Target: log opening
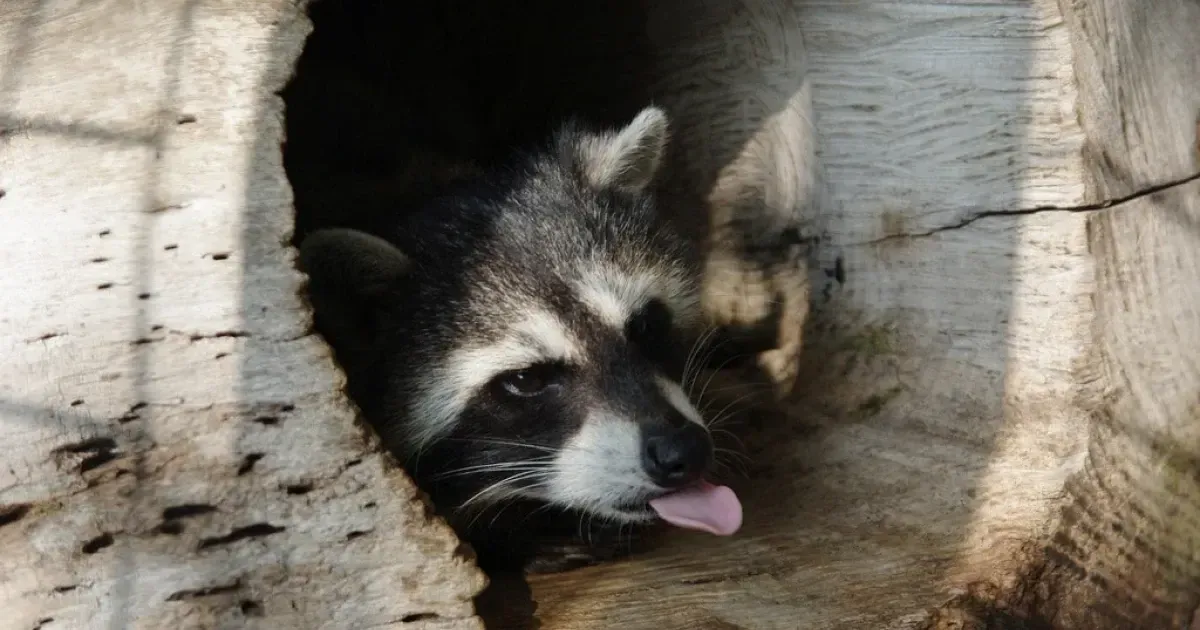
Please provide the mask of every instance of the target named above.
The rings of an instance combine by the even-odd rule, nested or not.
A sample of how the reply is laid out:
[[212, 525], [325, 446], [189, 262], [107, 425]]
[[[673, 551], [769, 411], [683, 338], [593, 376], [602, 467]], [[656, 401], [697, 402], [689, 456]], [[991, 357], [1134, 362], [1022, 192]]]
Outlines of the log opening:
[[[414, 204], [424, 203], [464, 169], [490, 166], [509, 157], [515, 149], [542, 141], [561, 121], [574, 116], [599, 125], [623, 125], [646, 104], [644, 10], [640, 1], [563, 3], [547, 0], [516, 4], [479, 0], [421, 3], [394, 3], [365, 0], [319, 0], [308, 7], [313, 29], [292, 79], [282, 94], [286, 104], [287, 138], [283, 160], [295, 194], [296, 228], [292, 241], [298, 245], [314, 228], [347, 227], [390, 233], [388, 222]], [[530, 624], [532, 607], [527, 589], [516, 576], [493, 575], [493, 586], [477, 604], [487, 618], [519, 618], [517, 625]]]
[[[676, 118], [679, 147], [663, 188], [678, 217], [695, 225], [710, 249], [709, 312], [725, 320], [762, 319], [765, 311], [784, 311], [786, 321], [766, 324], [782, 348], [759, 362], [785, 391], [795, 384], [783, 414], [758, 409], [758, 418], [742, 428], [751, 457], [746, 531], [733, 541], [711, 543], [681, 535], [646, 557], [531, 582], [540, 620], [554, 628], [602, 628], [613, 615], [624, 627], [1133, 627], [1184, 622], [1192, 599], [1141, 595], [1157, 604], [1140, 609], [1097, 567], [1110, 565], [1075, 557], [1115, 541], [1075, 542], [1079, 504], [1063, 511], [1067, 494], [1082, 492], [1109, 442], [1095, 402], [1096, 339], [1107, 334], [1108, 316], [1094, 312], [1097, 291], [1113, 295], [1094, 227], [1131, 207], [1183, 194], [1196, 172], [1190, 136], [1177, 147], [1158, 140], [1172, 125], [1190, 130], [1195, 120], [1188, 94], [1165, 95], [1169, 82], [1185, 83], [1196, 50], [1173, 32], [1168, 43], [1144, 39], [1152, 25], [1196, 20], [1181, 1], [1149, 13], [1111, 7], [1104, 1], [996, 6], [970, 4], [800, 1], [717, 4], [684, 0], [640, 7], [626, 38], [645, 46], [626, 59], [642, 73], [621, 95], [664, 103]], [[509, 72], [487, 72], [484, 103], [441, 89], [435, 98], [474, 104], [474, 133], [501, 148], [525, 131], [545, 131], [527, 119], [490, 137], [480, 130], [555, 92], [535, 74], [512, 96]], [[1162, 119], [1141, 130], [1169, 154], [1187, 147], [1174, 167], [1160, 169], [1149, 156], [1124, 168], [1143, 168], [1139, 179], [1119, 170], [1108, 144], [1138, 152], [1111, 120], [1135, 115], [1111, 100], [1128, 91], [1154, 94]], [[1121, 599], [1123, 612], [1104, 615], [1078, 602], [1065, 611], [1048, 604], [1042, 584]], [[489, 38], [466, 38], [456, 43], [469, 50], [487, 49], [489, 63], [502, 63], [489, 44], [522, 28], [489, 15]], [[1140, 85], [1124, 68], [1172, 58], [1166, 78]], [[1156, 570], [1177, 576], [1180, 595], [1195, 581], [1189, 564], [1155, 563]], [[404, 112], [428, 129], [463, 129], [421, 112]], [[441, 140], [462, 149], [470, 140], [443, 132]], [[576, 91], [567, 108], [595, 104]], [[437, 86], [447, 65], [421, 79]], [[540, 6], [526, 15], [563, 16]], [[456, 121], [463, 111], [433, 108]], [[1094, 51], [1120, 51], [1116, 62]]]

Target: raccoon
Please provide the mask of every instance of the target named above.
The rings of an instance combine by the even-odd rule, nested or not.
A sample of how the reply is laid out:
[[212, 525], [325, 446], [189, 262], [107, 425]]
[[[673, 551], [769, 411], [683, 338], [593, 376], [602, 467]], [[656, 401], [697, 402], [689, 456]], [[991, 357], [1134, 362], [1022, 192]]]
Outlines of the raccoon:
[[715, 444], [684, 384], [695, 369], [696, 344], [703, 328], [698, 296], [698, 260], [691, 248], [656, 211], [652, 188], [669, 140], [666, 112], [649, 105], [622, 128], [602, 129], [567, 120], [544, 144], [459, 185], [419, 208], [398, 210], [392, 229], [372, 233], [344, 227], [315, 230], [300, 243], [300, 264], [307, 273], [317, 329], [329, 341], [347, 375], [348, 391], [377, 432], [463, 539], [471, 544], [482, 567], [552, 571], [595, 562], [615, 554], [601, 542], [629, 529], [661, 522], [724, 536], [738, 531], [743, 511], [734, 491], [710, 481]]

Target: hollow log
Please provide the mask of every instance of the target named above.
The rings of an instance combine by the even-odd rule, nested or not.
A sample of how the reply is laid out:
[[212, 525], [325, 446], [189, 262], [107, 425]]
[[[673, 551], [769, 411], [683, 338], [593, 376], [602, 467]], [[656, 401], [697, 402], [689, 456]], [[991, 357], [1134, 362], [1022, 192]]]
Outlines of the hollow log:
[[[710, 247], [705, 305], [720, 322], [754, 324], [776, 311], [777, 348], [760, 358], [775, 396], [757, 397], [759, 383], [724, 383], [749, 459], [737, 488], [745, 505], [745, 527], [731, 539], [674, 533], [653, 551], [596, 567], [528, 580], [543, 629], [1006, 628], [1200, 630], [1200, 36], [1200, 5], [1193, 0], [1029, 0], [1021, 3], [761, 0], [722, 3], [669, 0], [645, 4], [651, 97], [672, 114], [675, 148], [662, 189], [666, 206]], [[299, 4], [282, 0], [10, 0], [0, 4], [0, 255], [7, 273], [0, 277], [0, 429], [0, 628], [482, 628], [484, 576], [358, 422], [328, 348], [312, 330], [291, 245], [292, 195], [280, 158], [283, 88], [312, 28]]]
[[444, 523], [430, 519], [412, 484], [363, 437], [326, 344], [313, 334], [288, 238], [292, 227], [291, 193], [281, 165], [282, 109], [278, 96], [311, 26], [289, 1], [95, 0], [91, 2], [12, 0], [0, 3], [0, 243], [6, 299], [0, 311], [0, 415], [5, 444], [0, 453], [0, 624], [5, 630], [111, 628], [481, 628], [470, 599], [484, 582]]

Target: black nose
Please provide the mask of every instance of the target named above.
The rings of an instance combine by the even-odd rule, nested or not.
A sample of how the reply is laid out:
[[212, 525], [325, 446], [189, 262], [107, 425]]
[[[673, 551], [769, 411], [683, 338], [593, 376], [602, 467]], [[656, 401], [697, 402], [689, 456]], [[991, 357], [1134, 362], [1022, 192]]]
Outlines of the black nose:
[[697, 423], [686, 421], [680, 428], [671, 428], [661, 431], [649, 431], [644, 434], [642, 457], [643, 468], [655, 483], [666, 488], [680, 487], [699, 479], [707, 469], [712, 452], [712, 444], [706, 430]]

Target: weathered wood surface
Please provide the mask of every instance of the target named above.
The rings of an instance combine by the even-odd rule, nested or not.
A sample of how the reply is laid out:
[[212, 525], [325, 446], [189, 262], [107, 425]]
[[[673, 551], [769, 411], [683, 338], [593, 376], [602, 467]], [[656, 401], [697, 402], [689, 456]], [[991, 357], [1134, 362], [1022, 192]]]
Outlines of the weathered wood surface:
[[109, 628], [480, 628], [469, 599], [484, 583], [447, 528], [428, 518], [410, 483], [370, 447], [354, 421], [327, 349], [311, 332], [290, 247], [291, 196], [280, 162], [282, 103], [273, 94], [284, 84], [309, 28], [293, 2], [210, 0], [5, 0], [0, 6], [0, 275], [0, 432], [0, 629]]
[[[792, 244], [767, 266], [781, 275], [761, 279], [737, 269], [712, 283], [708, 301], [734, 321], [766, 309], [740, 298], [776, 283], [794, 323], [807, 286], [793, 272], [806, 236], [818, 234], [811, 285], [815, 308], [805, 331], [798, 379], [787, 416], [759, 415], [747, 428], [752, 482], [741, 482], [747, 526], [730, 540], [681, 533], [648, 557], [532, 581], [542, 628], [960, 628], [1047, 623], [1063, 628], [1199, 628], [1200, 590], [1200, 366], [1200, 188], [1196, 130], [1200, 99], [1200, 7], [1188, 0], [1034, 0], [1018, 3], [773, 0], [725, 4], [678, 1], [653, 4], [652, 35], [678, 49], [660, 49], [662, 101], [682, 121], [691, 164], [675, 165], [678, 182], [709, 182], [700, 198], [767, 213], [736, 217]], [[479, 628], [468, 599], [483, 583], [446, 530], [425, 517], [409, 483], [372, 452], [353, 424], [326, 349], [310, 333], [286, 241], [290, 197], [279, 163], [279, 89], [308, 29], [289, 2], [8, 0], [0, 4], [0, 251], [5, 267], [0, 324], [0, 427], [0, 627]], [[801, 337], [794, 332], [773, 368], [784, 376]], [[742, 196], [765, 183], [775, 186], [762, 204]], [[818, 131], [820, 170], [808, 140], [812, 122]]]
[[1084, 161], [1089, 206], [1114, 204], [1086, 214], [1088, 246], [1096, 267], [1091, 344], [1079, 372], [1078, 404], [1089, 412], [1089, 443], [1083, 468], [1065, 487], [1062, 518], [1049, 537], [1049, 545], [1024, 568], [1023, 580], [1037, 587], [1000, 595], [1003, 602], [1059, 629], [1153, 628], [1197, 630], [1200, 622], [1200, 202], [1200, 3], [1184, 0], [1139, 3], [1116, 0], [1061, 1], [1074, 52], [1080, 117], [1085, 136]]
[[[788, 416], [759, 415], [750, 424], [751, 480], [743, 483], [746, 527], [729, 540], [681, 533], [652, 555], [562, 576], [537, 578], [532, 585], [542, 627], [573, 630], [608, 628], [982, 628], [987, 627], [1200, 628], [1200, 412], [1195, 395], [1200, 389], [1200, 181], [1195, 142], [1200, 98], [1200, 5], [1183, 0], [1136, 3], [1117, 0], [1040, 0], [1016, 3], [779, 0], [737, 3], [663, 3], [666, 22], [704, 21], [704, 11], [725, 11], [712, 28], [687, 31], [705, 41], [675, 42], [691, 60], [670, 81], [691, 91], [662, 97], [667, 106], [694, 108], [687, 117], [718, 120], [714, 144], [728, 142], [719, 129], [775, 116], [776, 133], [802, 134], [805, 87], [795, 33], [803, 33], [822, 162], [831, 198], [819, 207], [810, 230], [823, 237], [815, 250], [814, 305]], [[809, 212], [801, 195], [774, 207], [775, 216]], [[797, 181], [768, 162], [745, 176]], [[714, 158], [694, 137], [696, 160]], [[798, 109], [777, 115], [790, 93]]]

